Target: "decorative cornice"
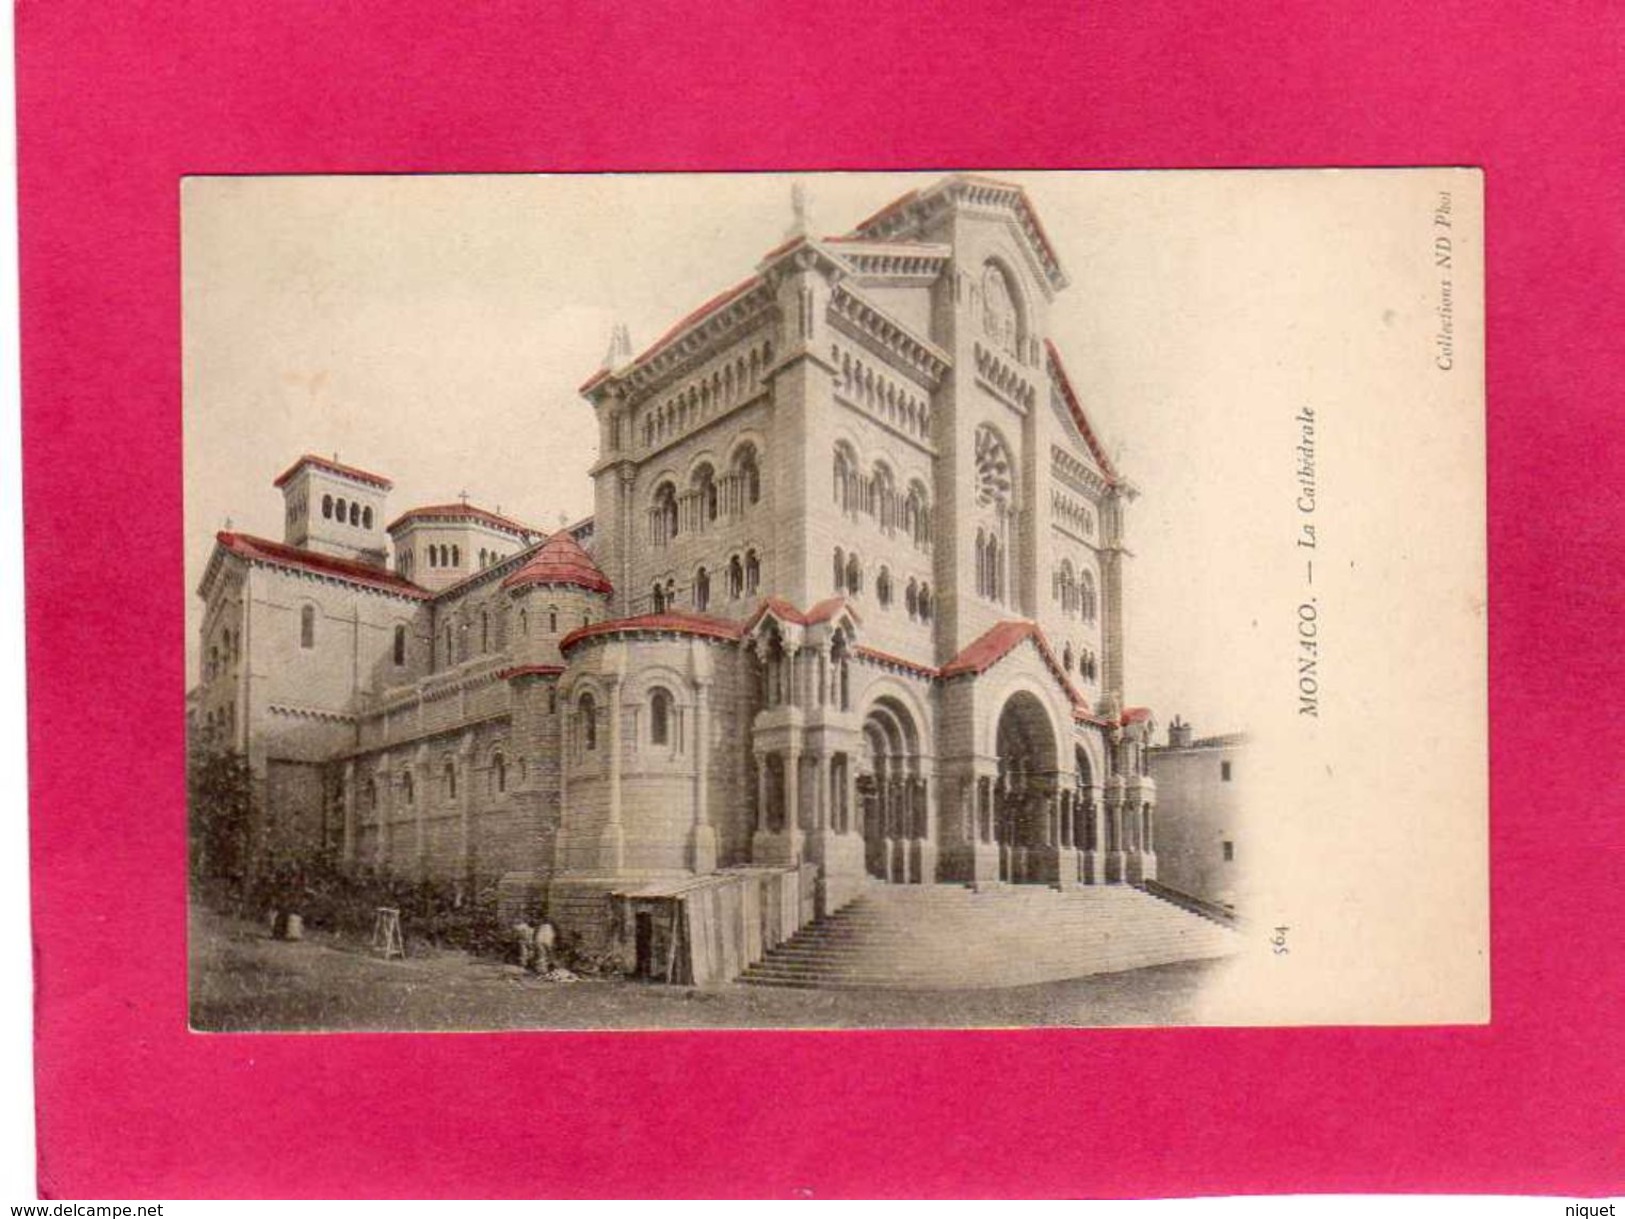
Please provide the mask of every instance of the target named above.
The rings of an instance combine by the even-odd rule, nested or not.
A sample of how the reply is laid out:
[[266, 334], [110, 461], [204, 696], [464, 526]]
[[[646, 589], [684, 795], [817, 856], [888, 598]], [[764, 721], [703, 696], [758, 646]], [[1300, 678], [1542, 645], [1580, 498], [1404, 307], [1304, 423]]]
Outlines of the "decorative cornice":
[[776, 308], [773, 291], [763, 276], [757, 274], [702, 306], [680, 322], [630, 364], [618, 370], [603, 370], [581, 388], [581, 392], [595, 403], [611, 393], [630, 400], [654, 392], [714, 355], [719, 343], [727, 341], [771, 316]]
[[535, 664], [514, 666], [497, 671], [497, 679], [510, 681], [525, 677], [556, 677], [562, 675], [564, 671], [564, 665], [546, 665]]
[[320, 708], [305, 707], [282, 703], [267, 703], [267, 711], [272, 714], [305, 719], [314, 719], [338, 723], [356, 723], [360, 717], [357, 713], [336, 711]]
[[979, 380], [993, 393], [1023, 413], [1031, 411], [1036, 400], [1036, 390], [1032, 383], [1022, 374], [1015, 364], [978, 341], [974, 345], [974, 355]]
[[841, 283], [831, 294], [830, 317], [853, 337], [875, 348], [928, 389], [935, 389], [952, 367], [952, 360], [946, 351], [908, 329], [867, 299], [849, 284]]
[[923, 191], [910, 192], [859, 224], [854, 233], [865, 238], [884, 240], [921, 229], [932, 216], [950, 206], [961, 204], [1007, 214], [1023, 237], [1022, 248], [1036, 270], [1046, 291], [1053, 293], [1064, 289], [1069, 282], [1037, 215], [1021, 187], [969, 174], [951, 177]]
[[1051, 445], [1052, 475], [1061, 483], [1079, 494], [1095, 496], [1104, 494], [1110, 485], [1104, 476], [1091, 468], [1075, 456], [1057, 445]]

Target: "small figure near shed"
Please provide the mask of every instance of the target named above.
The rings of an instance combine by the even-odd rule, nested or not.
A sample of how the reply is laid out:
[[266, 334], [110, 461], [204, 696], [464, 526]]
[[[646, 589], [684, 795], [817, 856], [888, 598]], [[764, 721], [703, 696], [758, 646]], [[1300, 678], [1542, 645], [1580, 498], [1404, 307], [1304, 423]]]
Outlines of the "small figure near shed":
[[536, 929], [522, 916], [513, 926], [512, 930], [514, 937], [517, 956], [517, 963], [521, 969], [534, 972], [536, 947], [535, 942]]

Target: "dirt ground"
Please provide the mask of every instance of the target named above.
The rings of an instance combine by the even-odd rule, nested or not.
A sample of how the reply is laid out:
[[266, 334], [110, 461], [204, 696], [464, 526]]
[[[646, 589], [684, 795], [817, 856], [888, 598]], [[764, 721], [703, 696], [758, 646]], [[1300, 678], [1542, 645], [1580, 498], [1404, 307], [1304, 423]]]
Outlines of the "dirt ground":
[[881, 992], [793, 990], [733, 984], [709, 991], [612, 979], [551, 983], [522, 973], [517, 968], [451, 951], [425, 950], [404, 960], [380, 961], [364, 944], [313, 931], [301, 942], [275, 941], [262, 926], [233, 919], [193, 906], [189, 926], [190, 1023], [199, 1031], [599, 1029], [772, 1027], [821, 1028], [978, 1027], [1153, 1025], [1188, 1023], [1198, 990], [1222, 962], [1200, 961], [1019, 988], [959, 991]]

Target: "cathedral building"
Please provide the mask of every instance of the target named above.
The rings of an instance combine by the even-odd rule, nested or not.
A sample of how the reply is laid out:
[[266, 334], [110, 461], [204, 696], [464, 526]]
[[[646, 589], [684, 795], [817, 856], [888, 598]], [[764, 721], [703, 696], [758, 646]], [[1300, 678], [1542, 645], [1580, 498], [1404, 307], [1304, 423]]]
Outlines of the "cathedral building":
[[761, 913], [702, 965], [705, 946], [685, 946], [689, 976], [725, 976], [780, 938], [877, 885], [1106, 885], [1155, 879], [1155, 785], [1147, 773], [1150, 715], [1124, 704], [1125, 513], [1135, 493], [1100, 445], [1048, 330], [1049, 305], [1069, 280], [1022, 189], [965, 174], [903, 196], [841, 236], [794, 235], [638, 354], [619, 331], [607, 361], [580, 390], [600, 429], [593, 518], [550, 534], [463, 502], [410, 509], [386, 524], [387, 477], [310, 455], [275, 479], [287, 506], [283, 541], [221, 532], [201, 584], [203, 678], [193, 710], [201, 731], [244, 752], [263, 781], [267, 842], [329, 851], [348, 866], [483, 885], [544, 905], [567, 939], [649, 955], [650, 915], [697, 903]]

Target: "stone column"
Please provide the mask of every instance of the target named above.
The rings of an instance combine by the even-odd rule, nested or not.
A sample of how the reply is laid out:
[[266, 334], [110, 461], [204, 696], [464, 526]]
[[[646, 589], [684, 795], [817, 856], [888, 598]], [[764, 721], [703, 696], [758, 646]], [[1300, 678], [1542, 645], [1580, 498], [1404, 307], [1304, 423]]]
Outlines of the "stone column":
[[940, 811], [937, 804], [940, 796], [929, 776], [923, 775], [917, 780], [921, 822], [920, 831], [922, 836], [917, 845], [916, 879], [918, 883], [927, 884], [935, 883], [940, 855]]
[[432, 777], [429, 772], [429, 751], [427, 745], [421, 745], [417, 748], [411, 768], [413, 772], [414, 818], [413, 864], [412, 871], [413, 876], [420, 879], [424, 876], [427, 862], [427, 835], [426, 810], [429, 802]]
[[459, 743], [454, 765], [459, 776], [457, 809], [458, 813], [458, 876], [466, 881], [472, 881], [475, 864], [474, 826], [472, 805], [475, 785], [474, 738], [472, 732], [464, 734]]
[[1103, 845], [1101, 839], [1103, 832], [1098, 804], [1095, 798], [1096, 788], [1088, 787], [1083, 790], [1079, 811], [1082, 817], [1077, 821], [1079, 838], [1077, 845], [1080, 853], [1080, 881], [1089, 884], [1099, 884], [1103, 878], [1101, 872]]
[[754, 834], [762, 834], [768, 832], [768, 809], [770, 778], [769, 754], [758, 751], [756, 756], [757, 784], [758, 791], [754, 823]]
[[1051, 848], [1055, 861], [1055, 883], [1062, 885], [1075, 885], [1078, 880], [1078, 862], [1076, 850], [1071, 846], [1068, 822], [1071, 818], [1063, 806], [1069, 797], [1064, 793], [1058, 792], [1051, 795]]
[[374, 866], [380, 874], [387, 872], [390, 866], [391, 824], [395, 808], [394, 777], [388, 761], [390, 757], [386, 754], [381, 756], [375, 771], [375, 788], [380, 799], [374, 811], [375, 821]]
[[354, 760], [345, 762], [343, 770], [343, 781], [344, 787], [342, 849], [341, 857], [343, 865], [348, 869], [355, 861], [356, 839], [356, 778], [357, 770]]
[[846, 789], [845, 798], [845, 822], [846, 832], [861, 837], [862, 828], [858, 801], [857, 772], [854, 755], [847, 753], [845, 760], [844, 773]]
[[624, 715], [622, 704], [623, 676], [618, 671], [609, 676], [607, 683], [606, 710], [608, 717], [608, 750], [601, 755], [608, 795], [607, 819], [599, 835], [596, 864], [598, 870], [612, 874], [623, 872], [625, 864], [625, 841], [623, 825], [622, 786]]
[[1103, 806], [1105, 840], [1104, 847], [1104, 878], [1107, 883], [1119, 883], [1126, 879], [1126, 857], [1123, 844], [1121, 818], [1123, 803], [1123, 785], [1120, 777], [1112, 776], [1107, 779], [1104, 787]]
[[785, 790], [784, 795], [785, 810], [786, 862], [790, 865], [798, 864], [802, 857], [802, 832], [800, 822], [800, 786], [799, 782], [802, 752], [799, 743], [791, 741], [786, 752], [784, 771]]
[[690, 867], [697, 874], [709, 874], [717, 869], [717, 846], [715, 830], [710, 821], [708, 808], [710, 737], [709, 681], [698, 681], [695, 688], [694, 734], [695, 776], [693, 795], [693, 819], [690, 848]]

